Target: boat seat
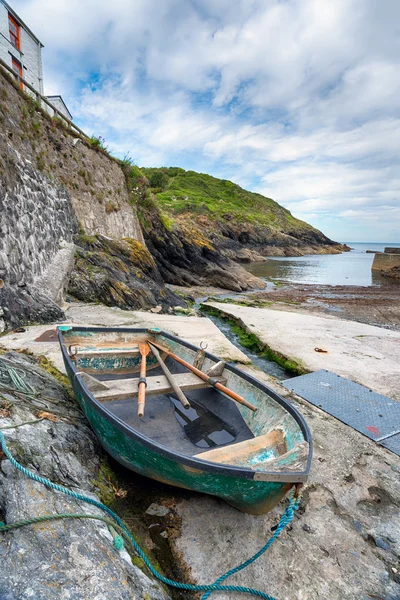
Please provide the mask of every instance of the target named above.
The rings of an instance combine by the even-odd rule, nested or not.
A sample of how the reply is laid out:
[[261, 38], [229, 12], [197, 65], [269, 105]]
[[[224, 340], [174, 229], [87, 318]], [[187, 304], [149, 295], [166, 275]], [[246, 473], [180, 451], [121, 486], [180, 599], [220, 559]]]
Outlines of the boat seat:
[[[95, 397], [98, 401], [103, 402], [131, 398], [138, 394], [139, 378], [134, 379], [131, 378], [109, 381], [107, 383], [109, 389], [102, 391], [95, 392]], [[210, 387], [210, 385], [192, 373], [180, 373], [173, 375], [175, 381], [182, 391], [190, 391]], [[157, 395], [172, 394], [173, 391], [167, 379], [164, 375], [157, 375], [159, 376], [147, 377], [146, 397], [152, 395]], [[216, 378], [222, 383], [226, 383], [226, 379], [222, 378]]]
[[111, 346], [97, 347], [83, 347], [83, 348], [78, 345], [77, 348], [77, 358], [97, 357], [104, 356], [109, 356], [110, 354], [119, 356], [128, 354], [131, 355], [139, 355], [139, 347], [130, 345], [115, 347]]
[[289, 452], [287, 449], [282, 430], [277, 429], [255, 438], [220, 448], [213, 449], [200, 454], [198, 458], [211, 462], [236, 466], [251, 468], [255, 470], [268, 471], [291, 470], [295, 471], [301, 470], [304, 460], [307, 460], [308, 454], [308, 442], [297, 443]]

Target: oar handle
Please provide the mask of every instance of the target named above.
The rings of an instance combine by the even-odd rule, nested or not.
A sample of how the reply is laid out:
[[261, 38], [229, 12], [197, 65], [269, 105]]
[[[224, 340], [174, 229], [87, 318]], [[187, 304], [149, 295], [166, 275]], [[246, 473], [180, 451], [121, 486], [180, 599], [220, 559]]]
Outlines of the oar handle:
[[186, 397], [180, 388], [175, 381], [172, 374], [161, 357], [157, 349], [153, 344], [153, 343], [148, 342], [152, 352], [158, 361], [169, 383], [177, 397], [185, 409], [190, 409], [190, 404]]
[[145, 397], [146, 381], [145, 380], [139, 382], [138, 396], [138, 402], [137, 413], [139, 418], [142, 418], [144, 415], [145, 401]]
[[138, 388], [138, 399], [137, 414], [140, 419], [144, 416], [145, 400], [145, 392], [147, 384], [146, 381], [146, 353], [144, 350], [141, 355], [141, 361], [140, 376]]

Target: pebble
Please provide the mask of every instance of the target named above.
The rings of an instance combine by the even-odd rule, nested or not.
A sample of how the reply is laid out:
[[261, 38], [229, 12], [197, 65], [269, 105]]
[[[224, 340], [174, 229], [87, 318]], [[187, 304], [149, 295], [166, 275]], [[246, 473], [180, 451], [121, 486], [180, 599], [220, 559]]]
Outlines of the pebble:
[[389, 550], [391, 549], [389, 544], [387, 542], [380, 538], [374, 538], [374, 539], [376, 546], [384, 550]]
[[154, 503], [152, 503], [145, 512], [149, 515], [154, 516], [158, 516], [162, 517], [167, 515], [170, 511], [167, 507]]

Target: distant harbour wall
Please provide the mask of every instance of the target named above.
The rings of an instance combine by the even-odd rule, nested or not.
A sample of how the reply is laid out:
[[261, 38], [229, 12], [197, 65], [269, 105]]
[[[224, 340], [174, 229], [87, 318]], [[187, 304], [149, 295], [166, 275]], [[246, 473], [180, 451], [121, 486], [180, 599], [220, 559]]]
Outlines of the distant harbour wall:
[[374, 260], [372, 266], [372, 270], [387, 271], [391, 270], [394, 267], [400, 267], [400, 248], [385, 248], [385, 252], [375, 254]]

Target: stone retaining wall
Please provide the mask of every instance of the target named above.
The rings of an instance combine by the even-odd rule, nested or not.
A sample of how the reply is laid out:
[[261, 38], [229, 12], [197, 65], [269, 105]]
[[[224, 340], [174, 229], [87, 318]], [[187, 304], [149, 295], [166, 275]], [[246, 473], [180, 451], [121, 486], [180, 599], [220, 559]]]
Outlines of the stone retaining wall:
[[[400, 267], [400, 248], [385, 248], [385, 253], [375, 254], [374, 260], [372, 266], [372, 270], [387, 271], [395, 267]], [[390, 253], [387, 252], [390, 251]]]
[[14, 326], [30, 320], [44, 321], [62, 317], [63, 313], [53, 304], [62, 300], [63, 292], [73, 261], [74, 250], [73, 239], [79, 229], [89, 235], [102, 234], [111, 238], [129, 237], [144, 243], [135, 208], [131, 204], [124, 174], [118, 162], [109, 157], [101, 148], [91, 147], [87, 140], [77, 138], [75, 133], [68, 131], [58, 119], [52, 119], [18, 88], [4, 72], [0, 69], [0, 309], [6, 322]]

